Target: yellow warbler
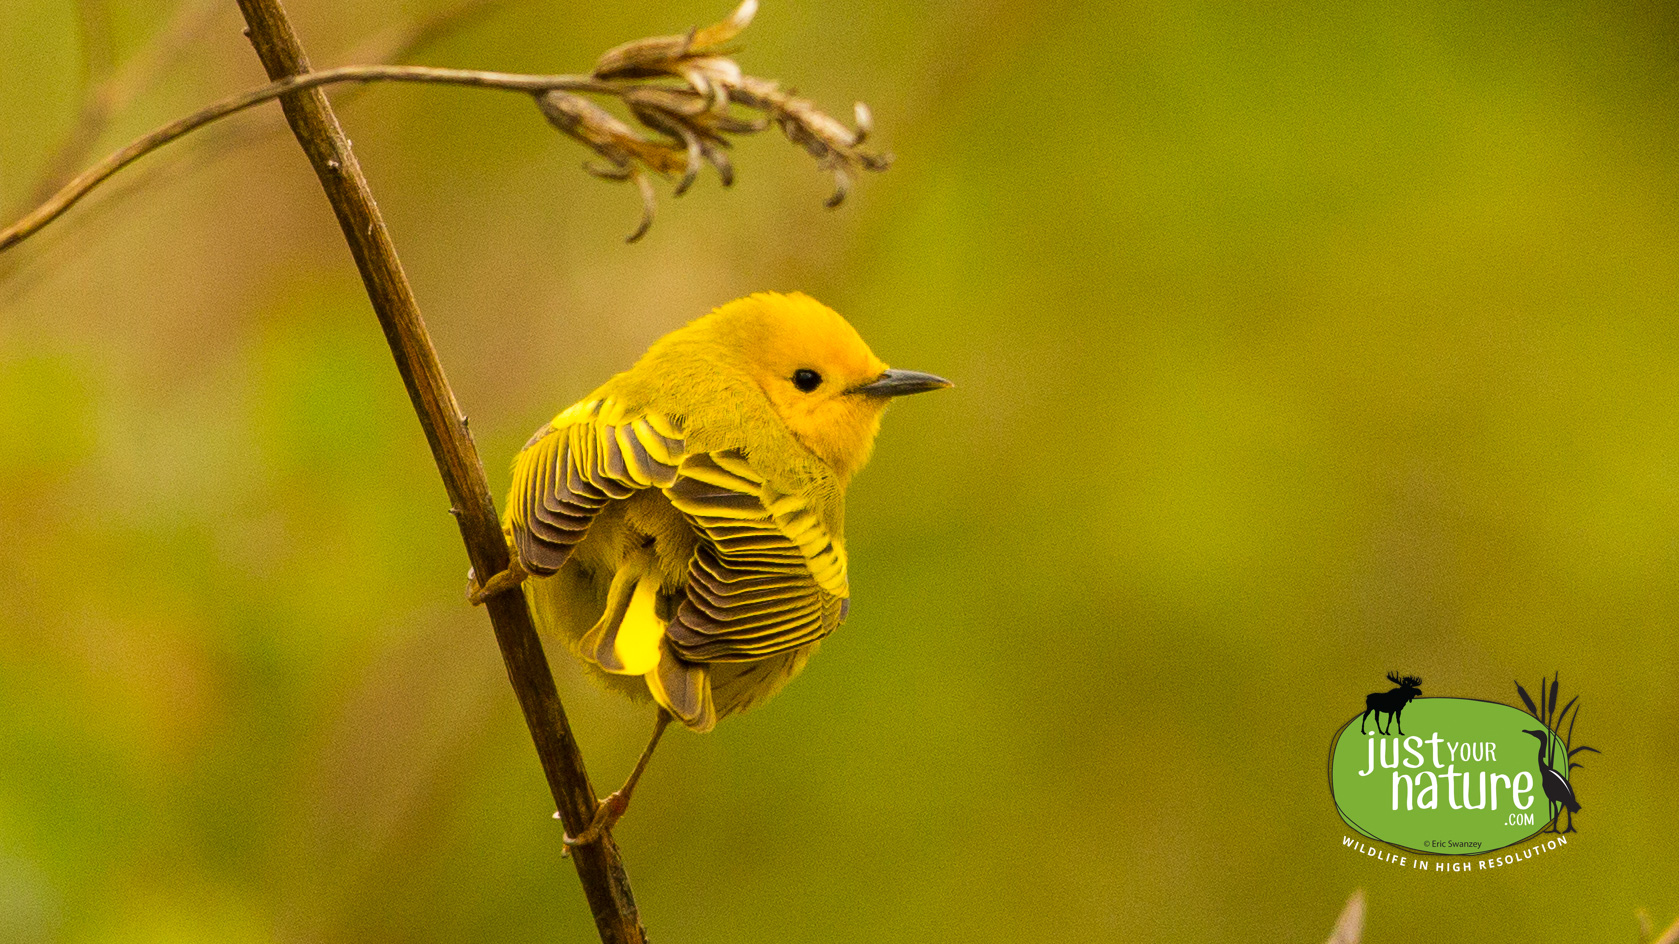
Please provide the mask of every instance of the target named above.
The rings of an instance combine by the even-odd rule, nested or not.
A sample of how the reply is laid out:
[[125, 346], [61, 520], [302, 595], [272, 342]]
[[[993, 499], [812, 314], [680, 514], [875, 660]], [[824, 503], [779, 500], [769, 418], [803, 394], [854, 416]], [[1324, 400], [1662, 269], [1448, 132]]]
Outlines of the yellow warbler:
[[[655, 701], [660, 711], [653, 738], [625, 787], [604, 802], [589, 830], [570, 843], [590, 841], [622, 814], [634, 785], [671, 716], [698, 732], [773, 695], [804, 667], [820, 640], [842, 623], [850, 604], [842, 517], [846, 484], [869, 458], [882, 414], [893, 397], [951, 386], [930, 373], [887, 369], [839, 314], [802, 294], [758, 293], [723, 306], [658, 340], [639, 361], [537, 431], [516, 458], [504, 524], [517, 561], [508, 578], [521, 580], [531, 613], [543, 633], [564, 639], [587, 668], [614, 690]], [[507, 585], [500, 577], [478, 592], [480, 598]]]

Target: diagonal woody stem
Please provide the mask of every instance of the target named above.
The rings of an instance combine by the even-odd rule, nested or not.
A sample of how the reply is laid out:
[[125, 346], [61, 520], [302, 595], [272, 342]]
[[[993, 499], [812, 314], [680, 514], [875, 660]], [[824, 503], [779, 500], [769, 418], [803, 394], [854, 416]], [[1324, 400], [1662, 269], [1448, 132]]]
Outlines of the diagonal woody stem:
[[[362, 171], [319, 84], [298, 79], [267, 96], [280, 95], [286, 118], [316, 173], [335, 212], [435, 457], [475, 573], [491, 576], [507, 568], [508, 554], [482, 465], [423, 322], [409, 284]], [[521, 593], [503, 593], [485, 601], [503, 657], [566, 831], [575, 836], [587, 828], [598, 805]], [[574, 849], [573, 858], [603, 944], [643, 944], [645, 937], [615, 842], [605, 835], [598, 842]], [[279, 0], [237, 0], [254, 45], [271, 79], [279, 82], [309, 71], [308, 61]]]

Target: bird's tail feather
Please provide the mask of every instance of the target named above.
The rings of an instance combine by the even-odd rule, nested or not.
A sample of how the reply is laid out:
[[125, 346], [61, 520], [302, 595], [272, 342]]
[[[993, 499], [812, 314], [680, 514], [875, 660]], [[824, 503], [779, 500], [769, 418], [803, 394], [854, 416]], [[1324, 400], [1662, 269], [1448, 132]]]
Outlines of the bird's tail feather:
[[608, 591], [606, 605], [600, 618], [578, 643], [579, 653], [608, 673], [624, 675], [645, 675], [659, 662], [661, 654], [659, 643], [665, 626], [656, 613], [659, 581], [652, 573], [654, 558], [652, 548], [644, 548], [626, 557], [614, 576]]
[[687, 661], [677, 656], [666, 640], [661, 647], [662, 653], [656, 667], [645, 675], [647, 685], [655, 700], [691, 729], [702, 733], [711, 730], [718, 718], [712, 695], [712, 688], [707, 666]]

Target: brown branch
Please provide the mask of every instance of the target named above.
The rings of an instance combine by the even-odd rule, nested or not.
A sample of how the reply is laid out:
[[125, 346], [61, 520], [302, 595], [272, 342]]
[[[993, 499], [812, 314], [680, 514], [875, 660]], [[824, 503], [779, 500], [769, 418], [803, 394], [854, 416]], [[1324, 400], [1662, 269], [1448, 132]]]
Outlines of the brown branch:
[[[0, 235], [0, 252], [20, 242], [60, 215], [98, 185], [135, 159], [207, 124], [268, 100], [332, 83], [398, 81], [468, 86], [531, 93], [552, 125], [586, 145], [607, 161], [606, 167], [586, 167], [604, 179], [635, 182], [643, 197], [643, 221], [628, 240], [638, 239], [651, 223], [655, 200], [647, 173], [669, 176], [682, 172], [675, 194], [685, 191], [705, 161], [715, 166], [725, 187], [734, 179], [725, 151], [729, 136], [755, 133], [772, 123], [834, 176], [836, 188], [826, 205], [832, 209], [842, 202], [857, 171], [884, 171], [892, 157], [863, 148], [871, 126], [868, 110], [858, 102], [853, 130], [776, 82], [745, 74], [720, 48], [751, 22], [757, 0], [743, 0], [731, 16], [718, 24], [681, 35], [638, 40], [606, 52], [590, 75], [536, 75], [398, 65], [349, 66], [301, 75], [288, 75], [270, 85], [223, 100], [138, 139], [79, 176]], [[650, 139], [573, 92], [619, 97], [636, 120], [658, 136]], [[733, 105], [762, 113], [760, 120], [744, 120], [729, 112]]]
[[[126, 59], [106, 81], [86, 93], [81, 113], [53, 156], [48, 159], [26, 199], [13, 208], [9, 216], [19, 216], [50, 199], [76, 173], [103, 132], [110, 116], [150, 89], [205, 29], [236, 10], [222, 7], [222, 0], [182, 0], [172, 23], [152, 39], [145, 49]], [[353, 63], [385, 64], [402, 62], [436, 42], [469, 29], [494, 12], [528, 0], [465, 0], [421, 19], [384, 31], [341, 58]], [[282, 114], [276, 111], [268, 118], [238, 126], [226, 122], [203, 130], [193, 156], [203, 162], [278, 135], [291, 136]], [[131, 177], [124, 187], [109, 189], [101, 211], [121, 204], [123, 197], [149, 192], [182, 167], [165, 165]], [[33, 279], [18, 276], [19, 257], [0, 255], [0, 308], [31, 291]], [[335, 105], [342, 108], [371, 84], [354, 84], [334, 97]], [[92, 217], [85, 214], [77, 222], [84, 224]]]
[[531, 93], [552, 90], [574, 90], [617, 95], [623, 85], [586, 76], [564, 75], [547, 76], [396, 65], [366, 65], [344, 67], [290, 77], [221, 101], [154, 130], [117, 151], [65, 184], [56, 194], [0, 234], [0, 252], [24, 240], [70, 208], [95, 187], [137, 159], [209, 123], [290, 93], [341, 82], [403, 81], [493, 88]]
[[[281, 100], [288, 122], [317, 175], [336, 214], [436, 460], [474, 570], [481, 575], [497, 574], [507, 567], [508, 555], [484, 470], [426, 330], [411, 289], [367, 183], [323, 91], [298, 83]], [[565, 828], [575, 836], [587, 828], [598, 805], [521, 593], [504, 593], [490, 598], [486, 604], [513, 685]], [[572, 856], [603, 942], [637, 944], [645, 938], [615, 842], [605, 835], [597, 842], [575, 848]], [[237, 0], [254, 45], [271, 79], [280, 80], [309, 71], [308, 61], [279, 0]]]

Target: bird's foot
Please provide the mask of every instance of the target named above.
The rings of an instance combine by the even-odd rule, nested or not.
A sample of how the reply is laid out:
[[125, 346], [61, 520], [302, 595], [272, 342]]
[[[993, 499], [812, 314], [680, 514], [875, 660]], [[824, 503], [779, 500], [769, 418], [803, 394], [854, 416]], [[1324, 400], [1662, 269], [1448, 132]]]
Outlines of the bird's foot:
[[529, 576], [517, 555], [511, 556], [508, 567], [482, 584], [479, 583], [474, 572], [469, 571], [467, 596], [470, 603], [474, 606], [481, 605], [490, 597], [519, 587]]
[[573, 837], [568, 834], [563, 837], [565, 848], [562, 852], [562, 856], [569, 856], [572, 847], [584, 845], [597, 841], [602, 835], [610, 831], [611, 827], [626, 813], [629, 803], [629, 794], [621, 790], [613, 793], [598, 803], [595, 813], [588, 827], [578, 837]]

